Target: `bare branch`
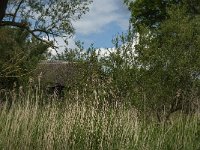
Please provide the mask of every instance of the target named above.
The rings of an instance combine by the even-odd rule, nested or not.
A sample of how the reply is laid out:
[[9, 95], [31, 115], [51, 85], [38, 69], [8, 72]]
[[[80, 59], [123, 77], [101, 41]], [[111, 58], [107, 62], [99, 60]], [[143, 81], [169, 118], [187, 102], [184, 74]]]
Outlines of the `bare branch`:
[[53, 48], [59, 48], [55, 46], [54, 46], [51, 41], [48, 41], [41, 38], [36, 35], [35, 32], [42, 32], [49, 36], [49, 33], [46, 31], [41, 29], [37, 29], [31, 30], [29, 27], [28, 23], [24, 22], [19, 22], [21, 23], [16, 22], [6, 21], [2, 21], [0, 24], [0, 26], [12, 26], [24, 29], [28, 31], [33, 37], [42, 42]]
[[15, 14], [14, 12], [12, 22], [15, 22], [15, 20], [17, 13], [19, 10], [24, 1], [25, 0], [21, 0], [15, 11]]

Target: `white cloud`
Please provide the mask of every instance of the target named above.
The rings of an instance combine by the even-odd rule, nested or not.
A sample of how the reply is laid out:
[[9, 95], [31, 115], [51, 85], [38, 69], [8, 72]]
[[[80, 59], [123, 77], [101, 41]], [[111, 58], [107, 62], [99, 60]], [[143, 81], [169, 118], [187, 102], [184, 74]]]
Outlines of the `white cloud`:
[[129, 12], [125, 6], [123, 6], [123, 0], [94, 0], [92, 4], [90, 6], [90, 11], [85, 15], [79, 21], [73, 22], [73, 24], [78, 34], [87, 35], [101, 32], [105, 26], [110, 24], [111, 23], [115, 23], [119, 25], [123, 30], [128, 28], [128, 22]]
[[[75, 42], [77, 37], [75, 36], [80, 35], [86, 36], [97, 33], [101, 33], [104, 29], [107, 26], [112, 23], [117, 24], [122, 30], [126, 30], [128, 29], [129, 21], [129, 17], [130, 13], [126, 7], [123, 3], [123, 0], [93, 0], [93, 4], [92, 2], [90, 6], [90, 11], [83, 15], [81, 19], [77, 21], [73, 21], [72, 23], [76, 31], [76, 35], [69, 39], [68, 40], [68, 45], [65, 44], [62, 38], [58, 37], [56, 39], [57, 43], [55, 45], [59, 47], [58, 52], [60, 53], [64, 51], [66, 47], [72, 48], [76, 48]], [[84, 42], [91, 39], [89, 39], [85, 38]], [[88, 41], [88, 43], [93, 43], [92, 41]], [[54, 50], [52, 50], [52, 53], [55, 54]], [[102, 50], [107, 53], [106, 50]]]

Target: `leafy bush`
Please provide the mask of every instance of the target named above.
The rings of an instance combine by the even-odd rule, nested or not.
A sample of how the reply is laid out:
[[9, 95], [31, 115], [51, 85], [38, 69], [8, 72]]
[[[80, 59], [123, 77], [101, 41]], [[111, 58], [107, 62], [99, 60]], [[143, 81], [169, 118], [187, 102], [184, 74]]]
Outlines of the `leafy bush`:
[[200, 56], [200, 20], [199, 16], [188, 16], [186, 11], [184, 7], [174, 6], [168, 12], [169, 18], [161, 23], [161, 27], [155, 30], [151, 30], [151, 31], [147, 28], [143, 27], [143, 32], [140, 32], [139, 43], [136, 47], [137, 56], [136, 59], [140, 67], [140, 75], [141, 87], [143, 88], [143, 92], [146, 96], [146, 104], [153, 110], [157, 110], [160, 114], [163, 110], [168, 115], [178, 110], [183, 110], [188, 113], [194, 108], [193, 106], [195, 98], [199, 99], [199, 71], [200, 66], [199, 62]]
[[1, 52], [0, 59], [0, 89], [5, 88], [9, 89], [13, 87], [15, 81], [18, 85], [22, 84], [28, 80], [28, 78], [32, 71], [37, 65], [40, 60], [45, 58], [45, 54], [47, 51], [48, 46], [34, 39], [35, 38], [31, 39], [30, 38], [29, 34], [25, 31], [20, 29], [8, 28], [1, 28], [0, 31], [0, 54]]

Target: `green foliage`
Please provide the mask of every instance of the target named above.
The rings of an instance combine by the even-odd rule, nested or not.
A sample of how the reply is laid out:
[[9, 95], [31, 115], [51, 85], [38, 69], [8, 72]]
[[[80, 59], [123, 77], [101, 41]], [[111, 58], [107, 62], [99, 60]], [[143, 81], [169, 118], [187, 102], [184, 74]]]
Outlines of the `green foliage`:
[[200, 19], [198, 15], [192, 17], [187, 15], [187, 10], [185, 7], [173, 6], [168, 12], [168, 19], [162, 22], [159, 29], [149, 31], [149, 29], [144, 27], [143, 28], [140, 33], [139, 39], [139, 43], [136, 47], [136, 51], [137, 55], [136, 60], [139, 65], [140, 63], [140, 77], [141, 85], [146, 95], [146, 103], [155, 110], [156, 109], [165, 109], [166, 113], [171, 113], [180, 109], [183, 109], [187, 111], [190, 109], [194, 98], [199, 91], [198, 84], [199, 80], [200, 64], [199, 62], [200, 58]]
[[113, 41], [113, 43], [115, 46], [111, 51], [109, 55], [103, 59], [104, 61], [104, 65], [107, 69], [106, 72], [108, 76], [110, 79], [110, 85], [107, 86], [114, 88], [112, 89], [114, 94], [115, 92], [114, 101], [119, 101], [130, 102], [135, 104], [136, 98], [135, 92], [137, 83], [137, 71], [138, 69], [134, 59], [135, 55], [133, 50], [132, 47], [132, 42], [127, 42], [129, 37], [129, 35], [123, 34], [121, 35], [116, 37]]
[[[175, 5], [166, 10], [167, 18], [160, 23], [160, 27], [153, 30], [149, 30], [149, 27], [140, 24], [140, 33], [138, 37], [130, 32], [128, 35], [119, 36], [113, 41], [115, 46], [114, 50], [108, 49], [106, 50], [111, 52], [106, 56], [100, 55], [99, 51], [92, 47], [87, 50], [80, 44], [77, 49], [66, 50], [64, 54], [60, 58], [69, 61], [74, 61], [78, 63], [82, 63], [84, 67], [82, 77], [78, 85], [79, 92], [83, 87], [87, 87], [91, 93], [95, 92], [99, 93], [103, 93], [104, 101], [113, 102], [117, 101], [130, 103], [138, 109], [144, 112], [151, 113], [157, 112], [159, 118], [162, 114], [163, 119], [168, 119], [171, 113], [174, 113], [175, 111], [182, 110], [187, 113], [192, 112], [196, 107], [196, 103], [198, 106], [199, 93], [200, 51], [200, 36], [200, 20], [198, 15], [188, 15], [187, 6]], [[137, 44], [133, 48], [133, 40], [137, 40]]]
[[[45, 35], [49, 42], [52, 39], [56, 41], [56, 37], [61, 37], [65, 40], [74, 33], [74, 29], [71, 22], [72, 20], [76, 20], [80, 19], [80, 17], [88, 11], [88, 6], [91, 2], [91, 0], [80, 0], [76, 1], [72, 0], [61, 0], [57, 1], [53, 0], [33, 0], [35, 1], [25, 0], [17, 1], [9, 0], [7, 4], [6, 14], [3, 18], [3, 20], [0, 26], [11, 26], [24, 29], [30, 33], [31, 35], [39, 40], [44, 41], [43, 38]], [[1, 3], [1, 5], [7, 1], [3, 0]], [[49, 43], [50, 44], [52, 45], [52, 43]]]
[[[52, 59], [58, 59], [76, 65], [76, 68], [74, 68], [77, 72], [73, 78], [76, 79], [76, 83], [73, 84], [71, 91], [73, 91], [73, 92], [77, 90], [81, 93], [83, 93], [84, 92], [87, 96], [91, 94], [95, 89], [98, 93], [100, 91], [102, 92], [106, 87], [106, 80], [107, 76], [104, 70], [105, 70], [104, 62], [101, 57], [100, 55], [100, 51], [99, 50], [94, 48], [92, 44], [88, 49], [84, 49], [84, 44], [79, 41], [77, 42], [76, 43], [76, 48], [73, 49], [69, 48], [67, 49], [61, 54], [55, 58]], [[86, 87], [85, 91], [82, 90]]]
[[[0, 59], [0, 72], [1, 88], [11, 87], [16, 80], [17, 82], [26, 81], [31, 72], [36, 66], [38, 64], [39, 60], [44, 59], [44, 55], [48, 47], [52, 46], [55, 48], [53, 44], [50, 40], [56, 41], [56, 37], [61, 37], [67, 43], [67, 38], [74, 33], [74, 29], [70, 21], [80, 19], [81, 15], [86, 13], [88, 10], [88, 6], [91, 2], [90, 0], [78, 1], [69, 0], [69, 1], [62, 0], [58, 1], [47, 0], [43, 1], [39, 0], [31, 1], [27, 0], [17, 1], [9, 0], [7, 4], [5, 0], [0, 3], [6, 3], [6, 15], [4, 15], [0, 25], [1, 26], [0, 33], [0, 50], [1, 54]], [[7, 26], [12, 26], [12, 28], [3, 28]], [[43, 40], [45, 36], [48, 40]]]
[[0, 59], [0, 74], [1, 88], [10, 88], [12, 87], [14, 82], [23, 82], [27, 81], [28, 77], [41, 59], [45, 59], [45, 55], [44, 55], [47, 51], [48, 46], [34, 39], [35, 38], [31, 39], [30, 40], [29, 33], [25, 31], [20, 29], [8, 28], [1, 28], [0, 31], [0, 54], [1, 52]]
[[[74, 86], [80, 93], [84, 92], [87, 96], [94, 92], [98, 93], [102, 97], [102, 101], [106, 101], [111, 104], [117, 101], [120, 102], [131, 103], [136, 106], [136, 105], [140, 105], [140, 99], [142, 94], [138, 94], [139, 89], [137, 85], [138, 85], [138, 69], [134, 59], [135, 55], [132, 46], [131, 42], [127, 43], [128, 39], [130, 39], [129, 35], [125, 35], [118, 36], [112, 41], [116, 48], [110, 49], [105, 49], [103, 50], [94, 48], [93, 45], [87, 49], [84, 49], [83, 45], [79, 41], [77, 44], [77, 48], [73, 49], [67, 49], [64, 53], [56, 58], [59, 59], [70, 62], [73, 62], [77, 64], [81, 67], [79, 77], [77, 80], [77, 84]], [[107, 51], [106, 55], [101, 51]], [[85, 89], [86, 91], [81, 90]]]
[[131, 18], [131, 22], [132, 22], [134, 27], [138, 32], [141, 25], [144, 25], [152, 29], [155, 28], [159, 27], [162, 22], [163, 21], [169, 17], [167, 11], [167, 9], [171, 7], [173, 5], [184, 6], [182, 5], [186, 6], [187, 12], [189, 14], [193, 16], [194, 15], [200, 14], [200, 1], [198, 0], [154, 0], [150, 1], [144, 0], [137, 0], [133, 1], [129, 0], [125, 0], [125, 1], [129, 6], [129, 8], [132, 14]]

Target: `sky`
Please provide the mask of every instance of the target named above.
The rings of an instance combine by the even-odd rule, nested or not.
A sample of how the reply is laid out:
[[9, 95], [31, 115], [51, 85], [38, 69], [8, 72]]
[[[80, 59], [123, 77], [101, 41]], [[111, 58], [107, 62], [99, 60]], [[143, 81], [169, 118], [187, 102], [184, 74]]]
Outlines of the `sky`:
[[[90, 10], [87, 14], [83, 15], [81, 19], [72, 23], [75, 29], [75, 34], [70, 40], [69, 38], [69, 43], [68, 47], [74, 48], [75, 46], [74, 41], [81, 40], [79, 41], [84, 42], [84, 46], [87, 48], [93, 43], [95, 48], [109, 48], [113, 47], [112, 40], [117, 34], [121, 34], [122, 32], [126, 32], [128, 29], [129, 23], [130, 13], [127, 8], [123, 3], [123, 0], [93, 0], [93, 3], [89, 5]], [[60, 41], [59, 46], [63, 45]], [[62, 48], [58, 50], [62, 52]]]

